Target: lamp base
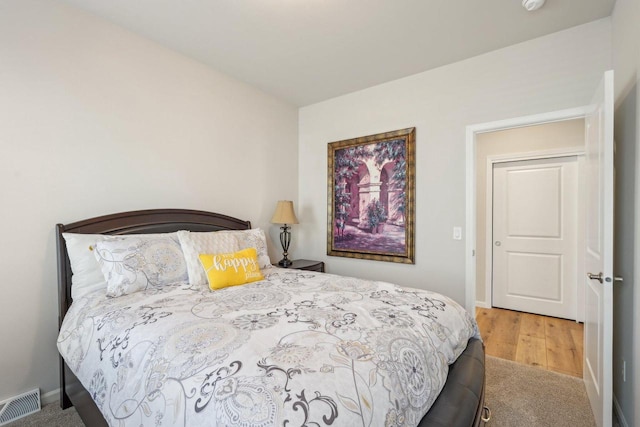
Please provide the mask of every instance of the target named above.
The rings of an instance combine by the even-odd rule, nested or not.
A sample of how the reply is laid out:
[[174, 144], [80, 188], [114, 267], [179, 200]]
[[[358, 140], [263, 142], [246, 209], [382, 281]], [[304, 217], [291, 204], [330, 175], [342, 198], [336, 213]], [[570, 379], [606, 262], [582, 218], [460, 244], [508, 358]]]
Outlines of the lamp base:
[[281, 228], [282, 232], [280, 234], [280, 239], [283, 250], [283, 259], [279, 261], [278, 265], [283, 267], [287, 267], [293, 264], [288, 258], [288, 251], [291, 239], [291, 234], [289, 231], [289, 227], [286, 223]]
[[283, 267], [287, 267], [293, 264], [293, 262], [287, 258], [284, 258], [278, 262], [278, 265]]

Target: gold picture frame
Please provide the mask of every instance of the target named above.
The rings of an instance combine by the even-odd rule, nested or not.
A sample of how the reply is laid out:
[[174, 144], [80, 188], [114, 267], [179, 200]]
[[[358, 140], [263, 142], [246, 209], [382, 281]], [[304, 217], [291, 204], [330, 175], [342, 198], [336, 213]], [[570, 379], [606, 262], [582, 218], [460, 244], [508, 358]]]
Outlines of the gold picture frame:
[[327, 255], [411, 264], [415, 263], [415, 238], [414, 234], [415, 208], [415, 127], [328, 143]]

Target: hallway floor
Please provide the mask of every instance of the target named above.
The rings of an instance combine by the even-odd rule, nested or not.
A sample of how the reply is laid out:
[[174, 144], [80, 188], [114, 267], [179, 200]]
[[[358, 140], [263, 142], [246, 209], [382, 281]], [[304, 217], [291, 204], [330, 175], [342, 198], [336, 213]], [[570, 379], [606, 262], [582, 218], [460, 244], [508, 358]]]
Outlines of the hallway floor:
[[496, 308], [488, 309], [476, 308], [476, 317], [482, 337], [485, 343], [487, 355], [505, 359], [577, 377], [582, 377], [583, 369], [583, 324], [574, 321]]

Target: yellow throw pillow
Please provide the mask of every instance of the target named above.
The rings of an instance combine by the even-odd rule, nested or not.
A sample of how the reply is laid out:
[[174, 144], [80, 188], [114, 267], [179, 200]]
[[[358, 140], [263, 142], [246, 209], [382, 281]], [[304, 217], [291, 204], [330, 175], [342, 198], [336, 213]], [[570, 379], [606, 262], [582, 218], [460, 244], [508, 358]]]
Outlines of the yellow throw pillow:
[[240, 285], [265, 279], [259, 268], [257, 256], [257, 250], [254, 248], [248, 248], [237, 252], [218, 254], [199, 254], [200, 261], [205, 271], [209, 284], [211, 290], [221, 289], [225, 287]]

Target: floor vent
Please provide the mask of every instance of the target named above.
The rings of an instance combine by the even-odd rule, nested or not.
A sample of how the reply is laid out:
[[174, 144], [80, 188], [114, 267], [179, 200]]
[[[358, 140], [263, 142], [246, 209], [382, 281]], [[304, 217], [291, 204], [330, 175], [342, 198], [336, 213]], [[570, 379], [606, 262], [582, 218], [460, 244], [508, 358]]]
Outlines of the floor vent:
[[0, 427], [21, 418], [39, 411], [41, 410], [40, 392], [39, 388], [6, 400], [0, 403]]

